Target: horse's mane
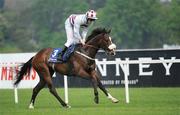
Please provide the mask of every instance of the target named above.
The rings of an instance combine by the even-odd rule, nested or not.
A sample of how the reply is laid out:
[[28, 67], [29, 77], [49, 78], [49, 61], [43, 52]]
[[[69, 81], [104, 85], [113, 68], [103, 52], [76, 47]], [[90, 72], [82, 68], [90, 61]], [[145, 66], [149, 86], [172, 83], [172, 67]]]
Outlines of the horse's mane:
[[102, 33], [107, 34], [109, 34], [111, 30], [109, 30], [104, 28], [98, 27], [100, 28], [95, 28], [87, 38], [86, 41], [87, 42], [96, 36]]

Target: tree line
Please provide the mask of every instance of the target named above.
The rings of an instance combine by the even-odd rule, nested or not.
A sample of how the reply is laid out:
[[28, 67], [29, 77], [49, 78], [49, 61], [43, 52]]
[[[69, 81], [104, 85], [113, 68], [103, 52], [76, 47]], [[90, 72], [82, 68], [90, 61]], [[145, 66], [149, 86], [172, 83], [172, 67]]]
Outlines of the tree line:
[[[17, 5], [15, 9], [1, 8], [0, 13], [0, 52], [35, 52], [43, 48], [48, 47], [62, 47], [66, 40], [66, 36], [64, 27], [64, 23], [66, 19], [70, 14], [75, 13], [85, 13], [88, 9], [93, 9], [97, 11], [97, 15], [99, 19], [94, 23], [90, 30], [88, 34], [90, 34], [90, 31], [97, 27], [104, 27], [112, 29], [111, 36], [118, 47], [122, 49], [141, 48], [161, 48], [165, 44], [180, 44], [180, 0], [173, 0], [167, 3], [160, 2], [160, 0], [98, 0], [100, 1], [92, 0], [77, 0], [73, 1], [69, 0], [64, 1], [60, 0], [21, 0]], [[21, 2], [24, 2], [22, 7]]]

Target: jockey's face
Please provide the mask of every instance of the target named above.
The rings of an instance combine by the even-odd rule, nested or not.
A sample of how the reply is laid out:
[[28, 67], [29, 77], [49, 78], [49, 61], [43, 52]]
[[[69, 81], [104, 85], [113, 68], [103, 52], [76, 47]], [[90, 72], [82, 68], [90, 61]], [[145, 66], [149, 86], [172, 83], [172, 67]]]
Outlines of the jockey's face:
[[88, 17], [87, 22], [87, 24], [92, 24], [90, 23], [95, 22], [95, 19], [89, 19]]

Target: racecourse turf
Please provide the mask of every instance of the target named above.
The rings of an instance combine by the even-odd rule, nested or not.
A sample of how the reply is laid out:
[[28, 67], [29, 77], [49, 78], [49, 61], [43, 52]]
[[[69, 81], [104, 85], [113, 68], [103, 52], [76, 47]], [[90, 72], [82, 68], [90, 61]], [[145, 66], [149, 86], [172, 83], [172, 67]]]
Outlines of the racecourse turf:
[[[18, 91], [19, 99], [19, 103], [17, 104], [14, 103], [14, 93], [12, 89], [6, 89], [0, 90], [0, 115], [180, 115], [180, 88], [130, 88], [130, 103], [128, 104], [125, 103], [125, 97], [124, 88], [107, 88], [112, 95], [120, 100], [120, 102], [115, 104], [111, 102], [105, 96], [100, 90], [99, 94], [100, 104], [95, 104], [93, 100], [94, 97], [92, 88], [69, 88], [69, 103], [72, 107], [69, 109], [62, 108], [56, 100], [49, 92], [47, 88], [44, 88], [39, 94], [36, 100], [35, 109], [28, 109], [28, 105], [30, 100], [32, 89], [19, 89]], [[63, 88], [57, 88], [58, 92], [64, 100], [64, 92]]]

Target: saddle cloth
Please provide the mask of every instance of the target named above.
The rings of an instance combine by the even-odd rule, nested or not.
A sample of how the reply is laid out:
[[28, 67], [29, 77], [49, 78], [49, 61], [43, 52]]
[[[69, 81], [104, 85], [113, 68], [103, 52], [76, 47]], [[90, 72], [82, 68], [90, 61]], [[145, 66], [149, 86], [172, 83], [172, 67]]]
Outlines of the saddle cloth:
[[75, 45], [70, 45], [72, 46], [69, 46], [67, 50], [65, 52], [62, 58], [62, 60], [58, 60], [58, 58], [62, 52], [63, 49], [61, 48], [54, 48], [48, 60], [48, 62], [55, 63], [62, 63], [67, 62], [71, 55], [74, 51], [75, 49]]

